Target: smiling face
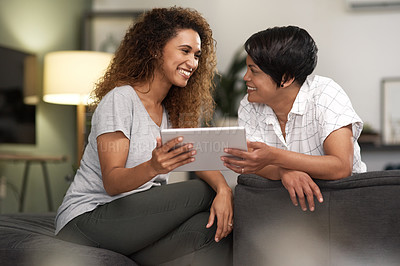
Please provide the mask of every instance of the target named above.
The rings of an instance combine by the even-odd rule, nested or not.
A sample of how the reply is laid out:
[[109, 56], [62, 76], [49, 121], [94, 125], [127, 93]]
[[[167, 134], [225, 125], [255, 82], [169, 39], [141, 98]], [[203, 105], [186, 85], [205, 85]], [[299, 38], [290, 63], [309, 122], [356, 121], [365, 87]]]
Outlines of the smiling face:
[[163, 50], [163, 62], [161, 66], [161, 70], [164, 82], [170, 85], [174, 85], [180, 87], [185, 87], [190, 77], [194, 72], [197, 69], [201, 52], [201, 42], [199, 34], [195, 31], [191, 29], [183, 29], [178, 31], [177, 35], [167, 42]]
[[277, 98], [279, 94], [278, 95], [279, 88], [274, 80], [268, 75], [261, 70], [254, 62], [250, 56], [247, 56], [246, 61], [247, 66], [247, 70], [243, 78], [246, 83], [248, 90], [247, 89], [248, 97], [248, 102], [263, 103], [269, 105], [274, 102]]

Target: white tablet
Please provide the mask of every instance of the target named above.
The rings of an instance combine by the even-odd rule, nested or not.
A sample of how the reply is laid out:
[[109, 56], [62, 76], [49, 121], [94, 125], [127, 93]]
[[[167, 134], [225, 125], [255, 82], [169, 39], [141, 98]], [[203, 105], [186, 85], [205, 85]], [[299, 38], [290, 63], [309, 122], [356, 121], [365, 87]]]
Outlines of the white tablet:
[[223, 165], [223, 161], [219, 158], [224, 155], [229, 155], [224, 152], [224, 148], [235, 148], [247, 151], [246, 136], [244, 127], [207, 127], [203, 128], [191, 128], [169, 129], [165, 129], [161, 130], [161, 136], [163, 144], [177, 137], [182, 136], [184, 144], [189, 143], [193, 143], [193, 147], [198, 153], [194, 155], [195, 161], [176, 168], [172, 171], [195, 171], [218, 170], [230, 170]]

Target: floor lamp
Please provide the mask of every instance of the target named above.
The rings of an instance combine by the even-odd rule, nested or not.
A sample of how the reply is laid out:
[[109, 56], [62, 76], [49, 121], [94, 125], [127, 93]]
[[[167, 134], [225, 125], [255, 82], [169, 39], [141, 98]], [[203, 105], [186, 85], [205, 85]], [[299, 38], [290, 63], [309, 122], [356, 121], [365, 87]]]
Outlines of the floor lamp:
[[103, 75], [109, 64], [112, 58], [112, 54], [108, 53], [92, 51], [59, 51], [46, 54], [44, 58], [44, 76], [43, 99], [45, 102], [58, 104], [73, 105], [77, 105], [77, 166], [79, 166], [82, 156], [84, 148], [85, 121], [86, 111], [85, 107], [89, 102], [89, 96], [99, 78]]

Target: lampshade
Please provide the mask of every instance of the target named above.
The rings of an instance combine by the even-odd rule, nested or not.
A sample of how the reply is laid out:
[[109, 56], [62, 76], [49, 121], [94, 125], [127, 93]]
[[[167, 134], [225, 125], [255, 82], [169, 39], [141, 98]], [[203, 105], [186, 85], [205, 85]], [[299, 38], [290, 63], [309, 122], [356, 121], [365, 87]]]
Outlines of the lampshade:
[[74, 105], [87, 105], [88, 103], [89, 96], [99, 78], [103, 75], [109, 64], [113, 55], [110, 53], [91, 51], [58, 51], [46, 54], [44, 61], [44, 77], [43, 100], [50, 103]]

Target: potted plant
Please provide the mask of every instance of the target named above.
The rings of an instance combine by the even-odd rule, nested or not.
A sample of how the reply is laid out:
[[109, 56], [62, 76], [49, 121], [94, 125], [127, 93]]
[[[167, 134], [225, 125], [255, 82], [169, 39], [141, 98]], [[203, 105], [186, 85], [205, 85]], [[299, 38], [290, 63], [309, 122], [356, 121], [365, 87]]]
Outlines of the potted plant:
[[222, 124], [226, 124], [226, 121], [231, 121], [232, 119], [237, 122], [237, 112], [241, 98], [245, 95], [246, 91], [246, 86], [243, 80], [243, 77], [246, 66], [246, 54], [243, 48], [240, 48], [234, 55], [233, 59], [226, 72], [222, 74], [217, 75], [215, 80], [216, 88], [214, 96], [214, 99], [216, 103], [215, 122], [218, 127], [222, 119]]

